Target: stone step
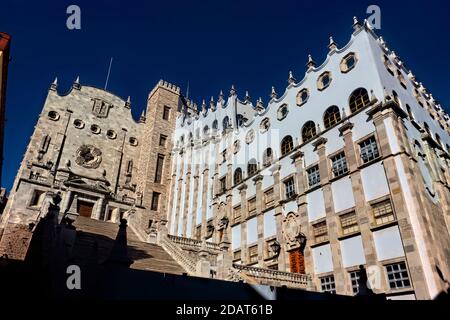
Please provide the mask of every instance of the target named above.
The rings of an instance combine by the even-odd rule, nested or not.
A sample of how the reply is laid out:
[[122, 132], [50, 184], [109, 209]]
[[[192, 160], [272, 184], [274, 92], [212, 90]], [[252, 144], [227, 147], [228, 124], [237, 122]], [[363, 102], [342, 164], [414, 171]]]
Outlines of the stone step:
[[[77, 217], [74, 225], [77, 231], [77, 237], [73, 254], [74, 260], [81, 264], [86, 263], [92, 263], [92, 259], [97, 255], [97, 263], [103, 263], [109, 256], [120, 226], [116, 223], [100, 221], [84, 217]], [[131, 229], [127, 227], [127, 242], [129, 258], [133, 260], [133, 264], [129, 267], [134, 269], [154, 271], [164, 273], [181, 274], [186, 271], [160, 246], [140, 241]], [[95, 254], [95, 246], [97, 246], [97, 254]]]

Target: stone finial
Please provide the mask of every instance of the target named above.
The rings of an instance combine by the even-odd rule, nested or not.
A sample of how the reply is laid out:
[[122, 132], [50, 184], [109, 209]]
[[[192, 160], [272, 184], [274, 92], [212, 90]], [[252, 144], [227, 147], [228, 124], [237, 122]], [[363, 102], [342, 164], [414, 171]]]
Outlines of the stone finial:
[[337, 49], [337, 45], [332, 36], [330, 36], [329, 39], [329, 43], [328, 47], [330, 51], [333, 51]]
[[215, 109], [215, 104], [213, 96], [211, 96], [210, 103], [210, 109], [214, 111]]
[[202, 100], [201, 110], [203, 114], [205, 114], [207, 110], [207, 107], [205, 99]]
[[354, 31], [356, 31], [360, 29], [361, 27], [361, 25], [358, 20], [356, 16], [354, 16], [353, 19], [353, 27]]
[[139, 123], [145, 123], [146, 121], [145, 111], [143, 110], [141, 114], [139, 119]]
[[271, 93], [271, 95], [270, 95], [272, 99], [276, 99], [277, 98], [277, 94], [274, 86], [272, 86]]
[[245, 102], [250, 102], [251, 98], [247, 90], [246, 89], [245, 96]]
[[218, 101], [220, 102], [224, 100], [224, 95], [222, 90], [220, 90]]
[[308, 61], [306, 65], [307, 69], [307, 71], [309, 71], [313, 69], [316, 65], [315, 61], [312, 58], [311, 54], [309, 54], [308, 57]]
[[50, 90], [55, 91], [56, 91], [58, 83], [58, 80], [56, 76], [50, 87]]
[[370, 90], [371, 94], [371, 98], [370, 98], [372, 103], [374, 103], [378, 100], [377, 99], [375, 95], [373, 90]]
[[364, 19], [364, 26], [369, 30], [373, 30], [373, 26], [369, 23], [367, 19]]
[[230, 96], [232, 96], [236, 94], [236, 91], [234, 85], [232, 85], [230, 91]]
[[288, 83], [290, 84], [294, 84], [296, 81], [295, 77], [293, 76], [293, 72], [291, 71], [289, 71], [288, 79]]
[[128, 108], [132, 107], [131, 106], [131, 99], [129, 95], [127, 98], [126, 104], [125, 102], [125, 107]]
[[259, 111], [263, 111], [265, 110], [262, 99], [260, 96], [259, 99], [257, 101], [256, 106], [256, 110]]
[[319, 135], [321, 132], [321, 128], [319, 123], [317, 123], [317, 128], [316, 132], [317, 130], [316, 134]]
[[73, 88], [79, 90], [81, 87], [80, 81], [80, 77], [78, 75], [74, 83], [73, 84]]
[[346, 119], [347, 117], [345, 110], [345, 108], [342, 108], [342, 119]]
[[425, 91], [426, 93], [426, 90], [421, 81], [419, 84], [419, 90], [424, 93]]

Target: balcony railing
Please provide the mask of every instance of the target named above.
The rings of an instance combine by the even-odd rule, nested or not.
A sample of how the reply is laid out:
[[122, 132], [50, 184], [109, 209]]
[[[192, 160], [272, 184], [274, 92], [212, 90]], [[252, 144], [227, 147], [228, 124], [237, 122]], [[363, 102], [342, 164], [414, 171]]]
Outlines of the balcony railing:
[[[202, 241], [194, 239], [177, 236], [172, 235], [168, 235], [168, 238], [173, 242], [180, 245], [191, 248], [195, 249], [199, 249], [202, 245]], [[206, 242], [206, 248], [215, 251], [220, 251], [220, 249], [219, 244], [214, 243], [210, 242]]]

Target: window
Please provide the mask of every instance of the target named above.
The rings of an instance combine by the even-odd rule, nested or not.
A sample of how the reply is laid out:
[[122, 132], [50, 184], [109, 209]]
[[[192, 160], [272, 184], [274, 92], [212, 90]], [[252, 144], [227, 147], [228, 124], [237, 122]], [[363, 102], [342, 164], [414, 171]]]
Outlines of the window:
[[349, 71], [355, 67], [357, 60], [355, 53], [349, 53], [343, 58], [340, 64], [340, 66], [341, 72], [345, 73]]
[[320, 277], [321, 287], [322, 292], [329, 292], [334, 294], [336, 293], [334, 276], [332, 275], [324, 277]]
[[273, 152], [271, 148], [267, 148], [264, 152], [263, 157], [263, 164], [264, 166], [268, 166], [272, 163], [273, 159]]
[[337, 123], [341, 120], [339, 109], [337, 106], [331, 106], [325, 111], [323, 119], [324, 123], [324, 126], [326, 129], [331, 127]]
[[435, 138], [437, 143], [438, 143], [438, 145], [442, 147], [442, 142], [440, 136], [437, 134], [435, 134]]
[[281, 142], [281, 155], [283, 156], [289, 153], [289, 152], [293, 150], [294, 145], [293, 144], [293, 140], [291, 136], [285, 136]]
[[406, 81], [400, 70], [397, 70], [397, 78], [399, 81], [401, 85], [404, 89], [407, 89], [406, 82]]
[[45, 196], [45, 192], [40, 190], [35, 190], [31, 199], [30, 204], [29, 206], [34, 207], [36, 207], [42, 204], [42, 200], [43, 201]]
[[308, 99], [309, 95], [309, 94], [307, 89], [303, 89], [299, 91], [296, 97], [296, 102], [298, 106], [300, 106], [306, 103]]
[[163, 119], [165, 120], [169, 120], [170, 112], [170, 107], [166, 106], [164, 106], [163, 111]]
[[317, 86], [318, 90], [323, 90], [329, 86], [331, 82], [332, 78], [331, 77], [331, 73], [327, 71], [327, 72], [322, 73], [318, 78], [317, 82]]
[[313, 233], [315, 240], [316, 244], [317, 243], [323, 242], [328, 240], [328, 234], [326, 221], [324, 221], [313, 225]]
[[212, 124], [212, 128], [215, 130], [219, 129], [218, 128], [218, 121], [216, 120], [214, 120]]
[[159, 203], [160, 193], [156, 192], [153, 192], [152, 197], [151, 210], [156, 211], [158, 210]]
[[223, 120], [223, 128], [224, 132], [226, 130], [230, 127], [229, 117], [227, 115]]
[[283, 105], [279, 107], [277, 114], [277, 119], [280, 120], [284, 119], [287, 115], [289, 110], [288, 111], [288, 107], [287, 104], [283, 104]]
[[266, 132], [269, 128], [270, 126], [270, 120], [267, 118], [265, 118], [261, 121], [260, 128], [261, 133], [262, 133]]
[[379, 153], [377, 144], [374, 136], [371, 137], [359, 143], [361, 156], [363, 163], [366, 163], [375, 159], [379, 157], [380, 155]]
[[222, 163], [225, 163], [227, 159], [226, 160], [227, 156], [227, 149], [223, 150], [221, 154], [222, 156]]
[[237, 184], [241, 183], [243, 179], [242, 170], [241, 168], [237, 168], [234, 173], [234, 184]]
[[163, 168], [164, 160], [164, 155], [160, 154], [158, 154], [156, 166], [156, 170], [154, 182], [157, 183], [161, 183], [162, 177]]
[[270, 207], [274, 205], [274, 191], [272, 187], [271, 189], [267, 190], [264, 194], [264, 199], [265, 205], [266, 207]]
[[340, 220], [341, 224], [342, 234], [345, 235], [351, 234], [359, 231], [359, 226], [357, 221], [357, 217], [355, 212], [349, 212], [351, 213], [344, 214], [340, 216]]
[[302, 129], [302, 136], [303, 142], [306, 142], [312, 139], [316, 134], [316, 127], [314, 122], [312, 121], [307, 121], [304, 125]]
[[385, 266], [388, 278], [389, 285], [391, 289], [400, 289], [409, 288], [412, 286], [411, 285], [405, 262], [401, 262], [399, 263], [391, 264]]
[[347, 162], [345, 156], [345, 154], [346, 153], [342, 152], [331, 158], [332, 164], [332, 170], [334, 177], [337, 177], [342, 175], [348, 172]]
[[309, 187], [312, 187], [318, 185], [320, 182], [320, 174], [319, 167], [320, 166], [316, 165], [307, 170], [308, 179], [308, 183]]
[[393, 76], [395, 76], [394, 72], [395, 68], [395, 67], [386, 55], [384, 55], [383, 58], [384, 64], [388, 72]]
[[352, 288], [353, 294], [357, 294], [359, 291], [359, 286], [360, 272], [358, 269], [357, 271], [353, 271], [349, 272]]
[[113, 130], [108, 130], [106, 134], [109, 139], [115, 139], [117, 136], [116, 132]]
[[101, 131], [100, 127], [98, 127], [98, 126], [94, 124], [95, 125], [91, 125], [90, 130], [91, 128], [91, 132], [95, 134], [99, 134]]
[[247, 170], [248, 174], [249, 177], [255, 175], [257, 171], [257, 164], [255, 159], [251, 159], [248, 164], [247, 166]]
[[219, 193], [224, 193], [226, 190], [226, 176], [225, 176], [221, 178], [220, 177], [219, 184], [220, 186]]
[[284, 181], [285, 191], [285, 193], [286, 199], [290, 199], [294, 197], [295, 195], [295, 191], [294, 178], [292, 177]]
[[193, 133], [191, 132], [189, 132], [188, 138], [190, 143], [191, 142], [193, 141]]
[[249, 216], [251, 216], [255, 214], [256, 214], [256, 197], [252, 197], [254, 198], [248, 200], [248, 212]]
[[258, 246], [256, 245], [249, 247], [249, 262], [250, 264], [258, 262]]
[[395, 220], [395, 218], [390, 199], [388, 199], [381, 202], [372, 205], [373, 214], [375, 222], [376, 225], [380, 225], [391, 222]]
[[241, 216], [241, 207], [240, 205], [234, 208], [233, 209], [233, 222], [235, 223], [240, 222]]
[[136, 138], [132, 137], [130, 137], [129, 140], [130, 145], [135, 146], [137, 146], [138, 142], [138, 140]]
[[167, 139], [167, 136], [162, 134], [160, 136], [159, 142], [159, 146], [165, 147]]
[[248, 121], [249, 120], [242, 115], [243, 114], [238, 114], [237, 117], [237, 124], [238, 126], [242, 126], [244, 123]]
[[359, 88], [352, 92], [349, 99], [349, 104], [351, 112], [353, 113], [369, 105], [370, 101], [369, 96], [366, 89], [362, 88]]
[[241, 143], [240, 145], [240, 140], [235, 140], [233, 144], [233, 153], [235, 154], [239, 152], [240, 151]]
[[57, 121], [60, 117], [58, 113], [55, 111], [50, 111], [48, 114], [49, 119], [54, 120], [52, 121]]
[[75, 127], [75, 128], [80, 129], [84, 128], [84, 122], [82, 120], [78, 119], [76, 119], [76, 121], [75, 119], [73, 123]]
[[406, 103], [406, 107], [409, 119], [412, 120], [414, 120], [415, 119], [410, 106], [407, 104]]
[[253, 142], [255, 136], [255, 132], [252, 128], [249, 132], [247, 132], [246, 136], [245, 140], [246, 138], [246, 143], [249, 144], [252, 142]]
[[206, 137], [209, 133], [209, 127], [206, 125], [203, 129], [203, 133]]
[[237, 250], [233, 252], [233, 262], [240, 261], [241, 259], [241, 250]]

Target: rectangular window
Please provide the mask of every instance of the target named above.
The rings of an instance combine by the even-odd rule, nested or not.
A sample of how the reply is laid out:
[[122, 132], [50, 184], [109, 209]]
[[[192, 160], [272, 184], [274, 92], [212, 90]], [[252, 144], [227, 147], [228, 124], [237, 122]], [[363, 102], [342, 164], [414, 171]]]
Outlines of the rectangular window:
[[251, 198], [253, 199], [248, 200], [248, 212], [249, 216], [251, 216], [255, 214], [256, 214], [256, 197]]
[[226, 162], [227, 150], [226, 149], [222, 151], [222, 163], [225, 163]]
[[258, 245], [254, 245], [250, 247], [249, 248], [249, 263], [252, 264], [258, 262]]
[[237, 250], [233, 252], [233, 262], [240, 261], [241, 259], [241, 250]]
[[379, 157], [380, 156], [375, 138], [373, 136], [363, 141], [359, 144], [360, 148], [361, 158], [364, 164]]
[[332, 164], [332, 170], [334, 177], [337, 177], [342, 175], [348, 172], [347, 162], [345, 157], [345, 153], [343, 152], [331, 158]]
[[170, 112], [170, 107], [166, 106], [164, 106], [163, 113], [163, 119], [165, 120], [169, 120]]
[[225, 176], [221, 178], [220, 179], [219, 181], [220, 185], [220, 189], [219, 191], [220, 193], [224, 193], [226, 190], [226, 176]]
[[294, 178], [292, 177], [288, 179], [284, 182], [285, 188], [285, 193], [286, 199], [290, 199], [294, 197], [295, 193]]
[[264, 199], [266, 207], [270, 207], [274, 205], [274, 192], [273, 188], [272, 188], [267, 191], [266, 191], [264, 195]]
[[233, 208], [233, 222], [235, 223], [240, 221], [241, 217], [241, 206], [236, 206], [238, 207]]
[[158, 210], [159, 203], [160, 193], [156, 192], [153, 192], [152, 197], [151, 210], [156, 211]]
[[340, 216], [340, 219], [342, 231], [343, 235], [351, 234], [359, 231], [359, 226], [357, 221], [357, 217], [355, 212], [349, 212], [351, 213], [344, 214]]
[[321, 277], [320, 280], [321, 284], [321, 288], [322, 292], [329, 292], [334, 294], [336, 293], [335, 284], [334, 275], [330, 275], [332, 276]]
[[317, 243], [323, 242], [328, 240], [328, 234], [326, 221], [324, 221], [313, 225], [313, 231], [316, 244]]
[[353, 293], [356, 294], [359, 292], [359, 282], [358, 282], [360, 278], [360, 271], [353, 271], [349, 272], [349, 273], [351, 281], [352, 289]]
[[153, 181], [156, 183], [161, 183], [163, 170], [164, 159], [164, 155], [160, 154], [158, 154], [156, 168], [155, 180]]
[[316, 165], [315, 166], [307, 170], [308, 177], [308, 181], [309, 187], [312, 187], [318, 185], [320, 182], [320, 176], [319, 167], [320, 166]]
[[386, 200], [372, 205], [373, 215], [375, 222], [376, 225], [380, 225], [391, 222], [395, 220], [395, 218], [390, 199]]
[[393, 289], [397, 289], [410, 288], [411, 286], [408, 273], [407, 271], [405, 262], [401, 262], [399, 263], [391, 264], [385, 266], [388, 278], [390, 288]]
[[167, 136], [162, 134], [160, 135], [159, 146], [165, 147], [166, 146]]
[[45, 192], [40, 190], [35, 190], [32, 197], [30, 204], [30, 206], [35, 207], [41, 205], [43, 200], [45, 196]]

